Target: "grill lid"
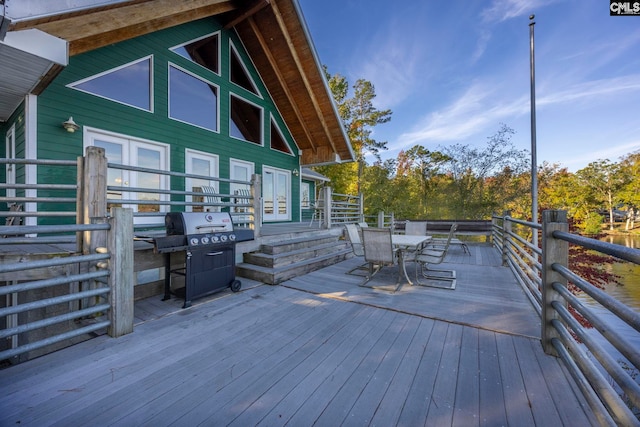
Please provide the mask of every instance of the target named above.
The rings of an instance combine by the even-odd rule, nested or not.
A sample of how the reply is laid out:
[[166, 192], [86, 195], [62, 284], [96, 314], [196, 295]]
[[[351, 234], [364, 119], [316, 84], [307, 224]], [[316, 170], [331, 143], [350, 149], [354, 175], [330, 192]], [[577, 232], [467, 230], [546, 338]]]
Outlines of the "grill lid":
[[166, 235], [181, 235], [211, 233], [220, 233], [233, 232], [234, 229], [230, 214], [227, 212], [168, 212], [165, 217]]

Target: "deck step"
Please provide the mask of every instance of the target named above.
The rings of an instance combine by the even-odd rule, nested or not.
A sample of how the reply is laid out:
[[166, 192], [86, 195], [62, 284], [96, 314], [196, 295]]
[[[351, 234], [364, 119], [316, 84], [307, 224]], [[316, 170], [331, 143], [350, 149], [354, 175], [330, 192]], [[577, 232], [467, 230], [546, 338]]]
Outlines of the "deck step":
[[295, 237], [261, 245], [258, 251], [243, 254], [243, 263], [236, 264], [236, 274], [240, 276], [270, 284], [275, 285], [292, 278], [300, 276], [319, 269], [342, 261], [352, 256], [352, 249], [347, 242], [340, 240], [340, 236], [333, 234], [315, 234], [310, 236]]
[[308, 273], [340, 262], [351, 257], [353, 255], [351, 248], [343, 248], [321, 256], [292, 263], [284, 266], [272, 268], [246, 263], [236, 264], [236, 271], [237, 275], [268, 284], [276, 285], [282, 282]]

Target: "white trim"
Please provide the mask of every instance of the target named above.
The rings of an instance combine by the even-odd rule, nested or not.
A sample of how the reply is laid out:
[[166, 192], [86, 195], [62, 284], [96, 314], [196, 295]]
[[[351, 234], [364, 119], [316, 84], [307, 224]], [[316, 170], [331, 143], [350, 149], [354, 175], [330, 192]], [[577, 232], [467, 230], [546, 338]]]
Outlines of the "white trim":
[[[221, 38], [222, 40], [221, 30], [204, 35], [200, 37], [190, 40], [174, 46], [168, 48], [168, 50], [182, 58], [201, 67], [206, 70], [215, 74], [220, 77], [221, 75], [221, 66], [222, 62], [221, 51]], [[184, 46], [204, 39], [215, 35], [219, 36], [218, 37], [218, 45], [217, 49], [218, 53], [218, 71], [214, 71], [192, 60], [181, 55], [173, 50]]]
[[[28, 94], [25, 99], [25, 153], [24, 157], [27, 159], [38, 159], [37, 153], [38, 149], [37, 144], [37, 121], [38, 99], [36, 95]], [[25, 184], [37, 184], [37, 165], [25, 165]], [[37, 203], [33, 202], [29, 202], [25, 204], [25, 211], [30, 211], [35, 212], [37, 209]], [[37, 217], [26, 217], [23, 225], [37, 225]], [[24, 191], [26, 197], [38, 197], [37, 189], [28, 189]], [[36, 235], [29, 235], [33, 237]]]
[[[235, 93], [229, 92], [229, 108], [228, 110], [229, 114], [228, 118], [229, 122], [229, 137], [233, 139], [249, 143], [255, 145], [264, 147], [265, 143], [264, 126], [264, 108], [261, 106]], [[247, 103], [254, 106], [260, 110], [260, 143], [253, 142], [246, 139], [236, 137], [231, 134], [232, 111], [231, 102], [232, 96]]]
[[[218, 155], [187, 148], [185, 151], [185, 173], [190, 174], [195, 174], [192, 168], [192, 160], [197, 159], [204, 160], [210, 163], [212, 170], [211, 177], [218, 178], [219, 176], [219, 157]], [[192, 182], [195, 178], [186, 177], [185, 180], [185, 191], [192, 191], [193, 186]], [[184, 199], [188, 202], [193, 201], [193, 195], [186, 195]], [[186, 211], [190, 212], [193, 210], [193, 206], [186, 206]], [[219, 192], [219, 184], [217, 181], [215, 185], [217, 191]], [[212, 185], [210, 180], [209, 185]]]
[[[291, 221], [292, 217], [292, 181], [291, 177], [292, 175], [290, 170], [278, 168], [266, 165], [262, 165], [262, 172], [263, 184], [262, 188], [263, 194], [262, 193], [263, 203], [263, 221], [266, 222]], [[274, 188], [274, 196], [276, 196], [277, 190], [277, 179], [278, 175], [283, 175], [287, 177], [286, 194], [286, 208], [287, 212], [285, 217], [280, 217], [277, 213], [277, 207], [276, 198], [274, 198], [273, 214], [269, 218], [264, 211], [264, 205], [265, 195], [264, 191], [266, 187], [265, 182], [266, 182], [265, 175], [267, 171], [273, 173], [275, 180], [273, 190]]]
[[[66, 87], [72, 89], [94, 96], [143, 111], [147, 112], [154, 113], [154, 66], [153, 55], [148, 55], [148, 56], [135, 60], [119, 66], [71, 83], [67, 84]], [[78, 88], [76, 86], [112, 73], [146, 60], [149, 60], [149, 91], [150, 97], [149, 99], [150, 105], [149, 109], [142, 108], [122, 101], [82, 89]]]
[[[5, 138], [5, 156], [9, 159], [16, 159], [15, 128], [15, 124], [14, 122], [6, 133]], [[16, 164], [5, 164], [5, 178], [7, 184], [16, 184]], [[6, 197], [16, 197], [16, 190], [7, 188], [5, 193]], [[11, 206], [12, 203], [7, 202], [7, 206]]]
[[[128, 165], [135, 164], [137, 157], [136, 148], [147, 148], [153, 150], [157, 150], [160, 154], [160, 168], [169, 171], [171, 163], [170, 158], [170, 145], [160, 142], [90, 127], [84, 127], [83, 132], [83, 152], [88, 146], [92, 146], [95, 139], [102, 139], [106, 142], [122, 145], [122, 150], [123, 164]], [[123, 170], [122, 174], [124, 182], [122, 186], [137, 187], [137, 174]], [[148, 217], [134, 218], [134, 223], [161, 223], [164, 219], [160, 217]], [[159, 185], [160, 189], [167, 190], [170, 188], [170, 177], [167, 175], [160, 175]], [[170, 208], [165, 205], [159, 205], [159, 213], [166, 212]], [[138, 212], [138, 206], [135, 204], [131, 205], [124, 205], [122, 206], [132, 208], [134, 212]], [[159, 194], [159, 200], [168, 200], [168, 195], [164, 194]], [[132, 198], [124, 190], [122, 195], [123, 199], [127, 199]]]
[[[296, 156], [290, 145], [287, 141], [282, 132], [279, 125], [274, 119], [273, 113], [270, 112], [270, 119], [269, 128], [270, 130], [269, 149], [273, 151], [293, 157], [297, 157]], [[289, 153], [284, 152], [273, 148], [272, 145], [273, 136], [271, 132], [271, 124], [273, 124], [280, 137], [286, 146], [289, 150]]]
[[[262, 99], [264, 99], [245, 63], [241, 56], [232, 39], [230, 37], [229, 40], [229, 82], [235, 86], [256, 96]], [[232, 63], [231, 58], [232, 52], [235, 54], [239, 62], [250, 82], [250, 84], [253, 88], [253, 91], [247, 89], [239, 85], [231, 80], [231, 69]]]
[[[211, 132], [219, 134], [220, 132], [220, 86], [172, 62], [168, 61], [167, 78], [167, 116], [169, 119], [202, 129]], [[173, 67], [207, 84], [216, 88], [216, 129], [214, 130], [189, 122], [177, 118], [171, 117], [171, 87], [170, 68]]]

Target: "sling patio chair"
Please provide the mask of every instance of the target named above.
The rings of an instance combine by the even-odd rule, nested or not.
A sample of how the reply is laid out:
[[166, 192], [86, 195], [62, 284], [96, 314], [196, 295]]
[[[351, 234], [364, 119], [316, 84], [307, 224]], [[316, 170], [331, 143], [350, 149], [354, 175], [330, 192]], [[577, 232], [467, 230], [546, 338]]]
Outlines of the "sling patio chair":
[[[359, 286], [367, 286], [368, 283], [383, 267], [397, 265], [398, 261], [397, 251], [392, 244], [391, 231], [389, 228], [377, 228], [367, 227], [362, 229], [364, 252], [364, 257], [369, 265], [369, 271], [366, 280]], [[400, 269], [398, 269], [398, 277], [394, 292], [398, 290], [402, 284], [401, 279]]]
[[[356, 257], [364, 257], [364, 248], [361, 239], [360, 233], [356, 224], [345, 224], [345, 228], [346, 234], [348, 240], [351, 244], [353, 253]], [[362, 270], [368, 268], [368, 263], [364, 263], [355, 267], [347, 272], [345, 274], [352, 274], [357, 270]]]
[[[427, 266], [443, 263], [451, 243], [452, 238], [457, 228], [457, 224], [453, 223], [451, 227], [447, 238], [443, 246], [436, 248], [428, 247], [419, 252], [415, 257], [416, 265], [416, 285], [436, 287], [447, 289], [455, 289], [456, 283], [456, 274], [455, 270], [439, 270], [431, 269]], [[424, 279], [429, 279], [430, 283], [422, 282], [419, 279], [420, 274]], [[440, 282], [445, 282], [444, 287], [436, 284]]]
[[427, 231], [427, 221], [407, 221], [405, 224], [405, 235], [415, 235], [422, 236], [426, 235]]
[[221, 210], [219, 204], [221, 200], [219, 196], [216, 196], [217, 192], [215, 186], [201, 186], [202, 193], [205, 193], [204, 199], [205, 203], [211, 204], [208, 206], [204, 206], [204, 210], [208, 212], [220, 212]]

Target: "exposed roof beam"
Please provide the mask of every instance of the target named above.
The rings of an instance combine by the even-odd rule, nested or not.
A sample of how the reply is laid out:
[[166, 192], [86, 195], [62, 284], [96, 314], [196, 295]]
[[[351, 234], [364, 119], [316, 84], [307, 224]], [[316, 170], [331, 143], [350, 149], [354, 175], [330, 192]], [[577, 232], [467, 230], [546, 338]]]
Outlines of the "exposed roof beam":
[[293, 95], [291, 92], [287, 83], [280, 71], [276, 59], [271, 52], [268, 44], [259, 30], [254, 19], [251, 17], [246, 21], [250, 24], [251, 28], [259, 42], [277, 78], [279, 83], [286, 95], [295, 113], [297, 118], [301, 125], [314, 153], [317, 153], [317, 148], [311, 136], [311, 133], [301, 113]]
[[331, 133], [325, 119], [316, 96], [306, 74], [296, 49], [277, 4], [273, 1], [272, 7], [274, 15], [290, 49], [291, 53], [311, 99], [318, 118], [321, 122], [330, 144], [335, 152], [338, 152], [336, 145], [331, 136]]
[[254, 5], [242, 12], [237, 16], [231, 19], [224, 27], [224, 29], [229, 29], [235, 26], [239, 23], [252, 16], [270, 4], [272, 0], [258, 0]]

